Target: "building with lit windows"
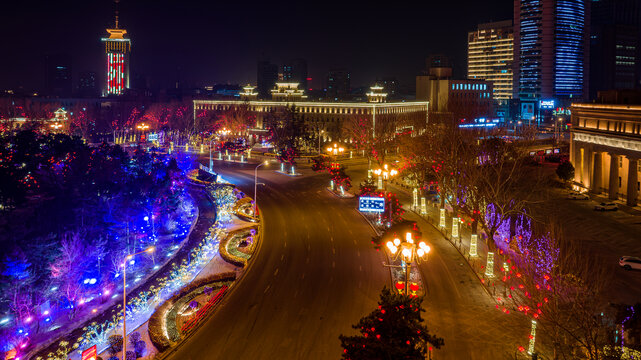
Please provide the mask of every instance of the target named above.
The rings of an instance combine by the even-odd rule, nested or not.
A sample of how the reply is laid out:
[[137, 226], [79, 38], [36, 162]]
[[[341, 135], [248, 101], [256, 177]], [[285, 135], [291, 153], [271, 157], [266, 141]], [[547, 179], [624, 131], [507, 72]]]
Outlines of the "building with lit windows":
[[430, 115], [436, 121], [454, 120], [458, 121], [462, 120], [470, 122], [477, 118], [494, 118], [494, 103], [492, 82], [479, 79], [452, 79], [452, 69], [447, 60], [439, 57], [431, 57], [427, 63], [429, 70], [416, 77], [416, 99], [429, 102], [430, 106]]
[[275, 89], [271, 89], [272, 100], [277, 101], [282, 101], [289, 102], [300, 101], [307, 97], [304, 93], [304, 89], [299, 89], [299, 83], [279, 82], [275, 83]]
[[641, 2], [637, 0], [601, 0], [592, 2], [591, 6], [590, 41], [590, 99], [595, 99], [599, 91], [611, 90], [615, 89], [619, 90], [641, 88]]
[[119, 28], [118, 13], [116, 10], [115, 27], [111, 29], [106, 29], [110, 37], [101, 39], [105, 44], [105, 49], [107, 57], [106, 95], [123, 95], [125, 91], [130, 86], [129, 67], [129, 54], [131, 50], [131, 43], [130, 39], [125, 37], [128, 32], [124, 29]]
[[561, 103], [588, 98], [589, 38], [589, 0], [514, 0], [514, 28], [515, 98], [520, 98], [522, 118], [532, 118], [540, 100], [554, 99]]
[[492, 98], [501, 101], [511, 99], [513, 95], [513, 61], [514, 53], [513, 46], [514, 42], [513, 31], [513, 25], [511, 20], [480, 24], [477, 30], [468, 33], [468, 70], [467, 75], [469, 79], [477, 79], [486, 80], [492, 82], [493, 88]]
[[570, 159], [575, 169], [575, 183], [579, 186], [597, 194], [605, 193], [611, 200], [624, 199], [629, 206], [635, 206], [639, 199], [641, 163], [641, 105], [581, 104], [573, 104], [571, 108], [572, 129], [571, 135]]
[[342, 128], [344, 121], [354, 118], [370, 119], [374, 127], [378, 124], [392, 122], [394, 128], [399, 129], [424, 127], [428, 121], [428, 102], [424, 101], [400, 102], [389, 102], [379, 101], [384, 93], [377, 89], [370, 90], [377, 95], [370, 98], [375, 102], [314, 102], [299, 98], [293, 101], [268, 101], [256, 100], [246, 101], [224, 100], [194, 100], [194, 119], [199, 118], [195, 115], [205, 112], [223, 112], [242, 107], [256, 115], [256, 129], [264, 129], [263, 119], [266, 115], [285, 107], [294, 107], [311, 128], [317, 129], [325, 141], [333, 141], [348, 140], [342, 138]]
[[326, 80], [326, 98], [330, 101], [337, 101], [344, 100], [350, 96], [351, 87], [350, 78], [350, 73], [345, 69], [331, 69], [328, 74]]

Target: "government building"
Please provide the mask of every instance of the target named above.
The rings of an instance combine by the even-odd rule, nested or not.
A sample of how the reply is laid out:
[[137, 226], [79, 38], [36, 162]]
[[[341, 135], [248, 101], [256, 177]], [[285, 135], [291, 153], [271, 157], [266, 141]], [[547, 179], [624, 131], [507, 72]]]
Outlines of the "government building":
[[194, 100], [194, 119], [198, 118], [204, 112], [217, 112], [221, 113], [238, 108], [243, 108], [256, 115], [256, 129], [264, 129], [263, 117], [272, 112], [287, 107], [294, 107], [308, 125], [317, 132], [324, 141], [350, 141], [344, 138], [342, 131], [344, 122], [349, 119], [357, 118], [371, 121], [374, 128], [374, 133], [378, 133], [377, 127], [391, 128], [398, 131], [409, 128], [424, 127], [428, 121], [428, 102], [424, 101], [396, 102], [387, 102], [387, 95], [381, 86], [372, 86], [367, 94], [368, 102], [320, 102], [308, 101], [303, 91], [298, 89], [298, 83], [277, 83], [275, 89], [271, 90], [272, 100], [257, 100], [257, 93], [254, 86], [244, 87], [239, 100]]
[[571, 108], [571, 119], [572, 123], [571, 138], [570, 159], [575, 168], [575, 183], [581, 187], [597, 194], [605, 193], [611, 199], [625, 199], [628, 206], [635, 206], [638, 202], [640, 186], [639, 179], [641, 152], [641, 105], [580, 104], [573, 104]]

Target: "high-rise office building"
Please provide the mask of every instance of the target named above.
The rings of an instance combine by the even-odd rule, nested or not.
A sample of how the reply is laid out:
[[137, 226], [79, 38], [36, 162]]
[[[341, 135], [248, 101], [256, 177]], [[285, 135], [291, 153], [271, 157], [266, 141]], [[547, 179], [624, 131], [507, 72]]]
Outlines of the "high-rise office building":
[[[109, 35], [108, 39], [103, 37], [102, 41], [105, 42], [105, 49], [107, 57], [106, 90], [106, 95], [121, 95], [130, 87], [129, 68], [129, 54], [131, 50], [131, 42], [129, 38], [124, 38], [128, 31], [119, 28], [118, 10], [116, 8], [115, 21], [115, 27], [111, 29], [106, 29]], [[117, 7], [118, 0], [115, 2]]]
[[590, 59], [590, 98], [595, 99], [598, 91], [618, 89], [632, 89], [641, 87], [641, 3], [637, 0], [593, 0], [591, 4]]
[[72, 73], [71, 60], [69, 56], [59, 54], [57, 55], [48, 55], [45, 59], [45, 95], [56, 97], [68, 97], [72, 96]]
[[350, 93], [351, 88], [350, 79], [350, 73], [345, 69], [331, 69], [327, 75], [326, 84], [326, 97], [331, 100], [342, 100], [348, 97]]
[[92, 71], [88, 71], [86, 72], [81, 72], [79, 76], [79, 80], [78, 91], [80, 96], [87, 97], [93, 97], [98, 96], [98, 88], [96, 80], [96, 73]]
[[468, 33], [468, 70], [467, 75], [469, 79], [480, 79], [492, 82], [493, 86], [493, 99], [501, 101], [511, 99], [513, 95], [513, 67], [514, 49], [513, 24], [511, 20], [480, 24], [479, 23], [478, 30]]
[[275, 85], [278, 80], [278, 66], [266, 60], [258, 61], [257, 68], [257, 79], [258, 97], [261, 99], [271, 99], [271, 91], [275, 86]]
[[300, 58], [294, 59], [284, 64], [282, 71], [283, 76], [282, 81], [285, 82], [298, 83], [300, 89], [306, 90], [308, 89], [307, 78], [307, 63], [305, 59]]
[[521, 100], [522, 114], [529, 118], [534, 116], [533, 109], [537, 108], [541, 100], [554, 100], [566, 102], [587, 98], [588, 92], [589, 46], [589, 0], [514, 0], [514, 27], [515, 95]]

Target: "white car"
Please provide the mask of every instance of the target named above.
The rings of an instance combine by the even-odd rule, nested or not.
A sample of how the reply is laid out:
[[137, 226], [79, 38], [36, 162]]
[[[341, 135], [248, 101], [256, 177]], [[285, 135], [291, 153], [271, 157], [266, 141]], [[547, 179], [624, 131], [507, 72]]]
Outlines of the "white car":
[[641, 258], [628, 256], [622, 256], [619, 260], [619, 265], [625, 269], [626, 270], [630, 270], [634, 269], [641, 270]]
[[589, 195], [586, 193], [574, 192], [570, 192], [567, 197], [568, 199], [577, 200], [589, 200]]
[[618, 205], [615, 203], [609, 202], [611, 203], [601, 203], [597, 205], [595, 205], [594, 210], [601, 211], [617, 211], [618, 209]]

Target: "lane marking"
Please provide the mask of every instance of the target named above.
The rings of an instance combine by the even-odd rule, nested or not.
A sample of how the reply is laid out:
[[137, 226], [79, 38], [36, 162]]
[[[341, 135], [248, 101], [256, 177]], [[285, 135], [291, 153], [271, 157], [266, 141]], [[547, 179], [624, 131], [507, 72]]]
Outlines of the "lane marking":
[[281, 254], [281, 258], [280, 258], [282, 262], [284, 259], [284, 254]]
[[278, 274], [279, 270], [278, 268], [277, 268], [274, 273], [274, 277], [275, 276]]
[[333, 254], [336, 254], [335, 248], [333, 246], [332, 249]]
[[356, 246], [357, 244], [357, 243], [355, 239], [353, 239], [353, 242]]
[[359, 271], [362, 271], [362, 267], [363, 266], [359, 265]]
[[265, 288], [264, 293], [266, 293], [268, 291], [271, 285], [269, 285]]
[[361, 255], [360, 256], [360, 251], [357, 250], [357, 254], [359, 258]]
[[284, 245], [285, 249], [287, 247], [287, 243], [285, 240]]

